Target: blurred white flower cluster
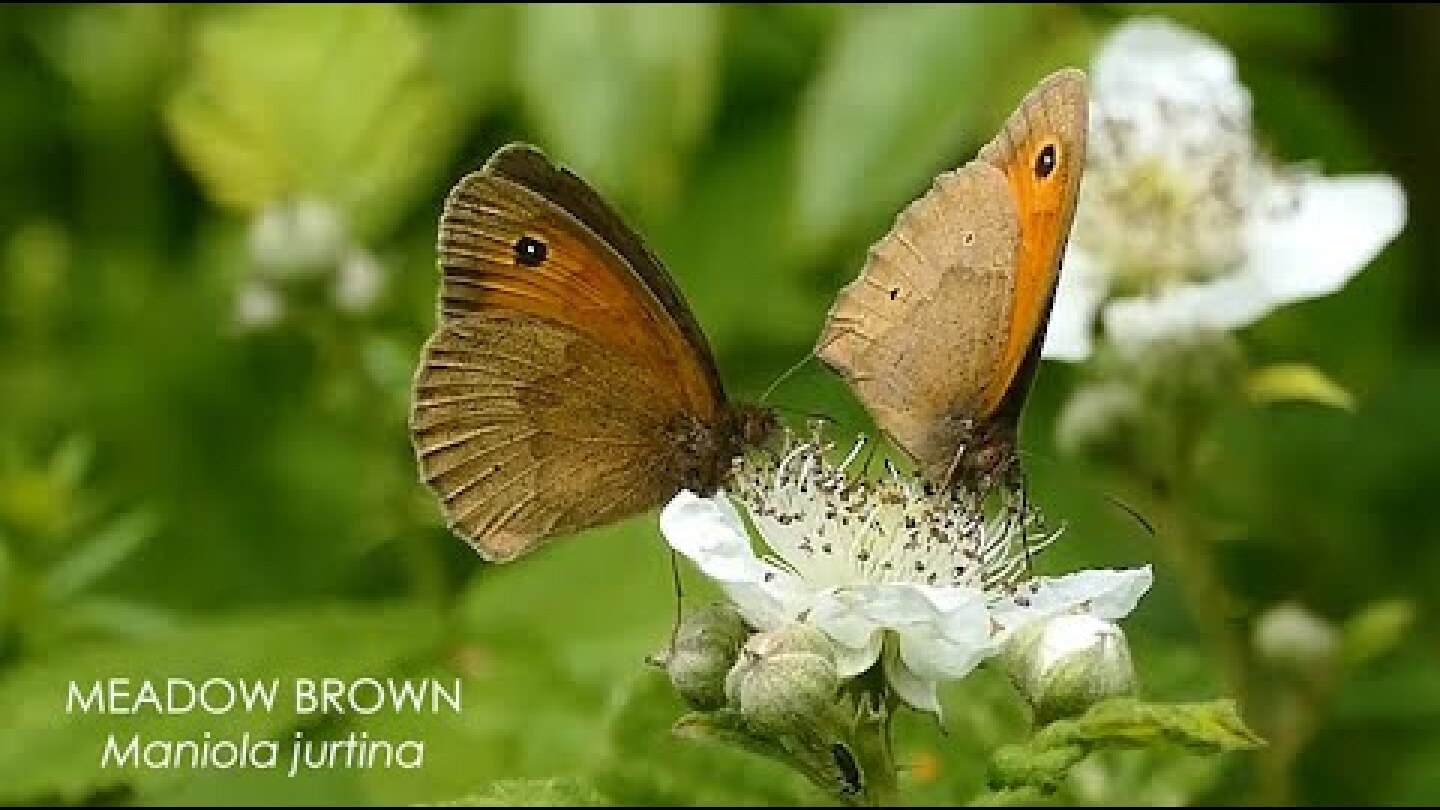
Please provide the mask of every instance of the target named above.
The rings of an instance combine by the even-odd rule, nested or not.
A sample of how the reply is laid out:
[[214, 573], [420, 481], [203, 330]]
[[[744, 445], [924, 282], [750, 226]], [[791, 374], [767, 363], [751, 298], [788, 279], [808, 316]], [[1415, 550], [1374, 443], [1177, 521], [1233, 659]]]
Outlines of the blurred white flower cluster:
[[1231, 331], [1255, 322], [1279, 306], [1336, 292], [1400, 232], [1406, 217], [1405, 197], [1396, 180], [1382, 174], [1330, 178], [1273, 163], [1257, 146], [1252, 126], [1250, 93], [1239, 81], [1234, 58], [1212, 39], [1163, 19], [1135, 18], [1113, 31], [1094, 60], [1088, 157], [1077, 213], [1044, 349], [1045, 357], [1078, 362], [1090, 356], [1097, 333], [1123, 350], [1194, 331]]
[[340, 212], [326, 202], [305, 198], [269, 204], [252, 218], [247, 239], [253, 271], [244, 278], [236, 296], [234, 320], [242, 329], [262, 329], [279, 323], [287, 313], [287, 294], [292, 288], [318, 285], [324, 288], [324, 300], [339, 310], [352, 313], [366, 312], [378, 301], [385, 283], [384, 267], [368, 250], [351, 242]]

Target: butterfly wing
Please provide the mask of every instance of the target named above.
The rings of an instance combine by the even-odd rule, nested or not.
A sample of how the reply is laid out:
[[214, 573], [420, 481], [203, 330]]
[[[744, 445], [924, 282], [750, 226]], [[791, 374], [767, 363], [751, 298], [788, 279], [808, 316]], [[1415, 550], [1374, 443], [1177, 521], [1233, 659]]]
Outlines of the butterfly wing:
[[[1068, 69], [1050, 75], [1028, 94], [995, 138], [977, 156], [1004, 172], [1019, 212], [1020, 244], [1014, 279], [1014, 301], [1001, 360], [981, 399], [981, 413], [987, 418], [1001, 418], [1017, 422], [1038, 362], [1075, 211], [1084, 164], [1088, 121], [1088, 93], [1086, 77], [1080, 70]], [[1047, 149], [1053, 150], [1053, 159], [1046, 160]], [[1051, 167], [1048, 172], [1040, 170], [1047, 161]]]
[[1010, 317], [1010, 294], [1019, 236], [1017, 214], [1002, 173], [988, 164], [976, 162], [939, 176], [928, 193], [905, 208], [888, 234], [872, 248], [860, 276], [840, 291], [818, 343], [817, 355], [846, 380], [878, 424], [917, 464], [934, 481], [943, 478], [970, 429], [965, 420], [976, 413], [979, 397], [1003, 352], [1003, 327]]
[[[719, 465], [716, 436], [727, 407], [706, 347], [693, 343], [681, 323], [694, 323], [673, 285], [658, 294], [614, 246], [609, 233], [598, 233], [566, 210], [563, 179], [545, 183], [506, 171], [509, 150], [502, 150], [485, 168], [464, 178], [449, 194], [440, 223], [441, 326], [427, 344], [414, 388], [410, 430], [424, 479], [440, 498], [450, 525], [489, 560], [511, 560], [548, 538], [605, 523], [658, 504], [681, 487], [711, 488]], [[633, 245], [640, 241], [610, 215]]]
[[1068, 69], [1049, 76], [1028, 94], [997, 135], [969, 165], [938, 177], [931, 190], [904, 211], [891, 231], [873, 248], [859, 278], [838, 296], [816, 350], [821, 359], [845, 377], [877, 422], [932, 480], [949, 480], [960, 452], [979, 434], [984, 442], [1012, 443], [1029, 383], [1036, 367], [1074, 209], [1083, 163], [1087, 100], [1084, 74]]
[[716, 395], [723, 391], [716, 362], [706, 337], [676, 284], [659, 259], [599, 196], [596, 192], [570, 170], [554, 165], [538, 150], [526, 144], [511, 144], [501, 148], [488, 163], [490, 171], [510, 179], [557, 203], [593, 233], [604, 235], [607, 242], [640, 278], [683, 334], [691, 348], [695, 351]]

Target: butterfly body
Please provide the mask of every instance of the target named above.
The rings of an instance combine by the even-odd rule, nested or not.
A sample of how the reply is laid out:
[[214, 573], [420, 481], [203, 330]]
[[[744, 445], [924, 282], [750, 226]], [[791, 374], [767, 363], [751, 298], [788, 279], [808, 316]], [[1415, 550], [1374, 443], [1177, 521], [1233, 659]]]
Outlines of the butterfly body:
[[425, 346], [412, 397], [411, 435], [423, 478], [440, 499], [450, 526], [489, 560], [504, 561], [520, 556], [547, 539], [615, 521], [660, 504], [683, 488], [709, 493], [722, 485], [736, 454], [767, 436], [775, 421], [765, 410], [730, 403], [706, 340], [666, 269], [609, 207], [575, 175], [550, 163], [538, 150], [519, 144], [501, 148], [480, 170], [464, 177], [448, 195], [440, 225], [440, 325]]
[[880, 427], [912, 458], [924, 479], [944, 488], [969, 487], [985, 489], [1019, 475], [1016, 445], [1020, 415], [1036, 368], [1075, 205], [1084, 156], [1087, 98], [1084, 75], [1069, 69], [1050, 76], [1033, 89], [997, 135], [970, 164], [938, 176], [929, 191], [901, 212], [890, 232], [872, 247], [860, 276], [837, 296], [815, 353], [848, 382]]

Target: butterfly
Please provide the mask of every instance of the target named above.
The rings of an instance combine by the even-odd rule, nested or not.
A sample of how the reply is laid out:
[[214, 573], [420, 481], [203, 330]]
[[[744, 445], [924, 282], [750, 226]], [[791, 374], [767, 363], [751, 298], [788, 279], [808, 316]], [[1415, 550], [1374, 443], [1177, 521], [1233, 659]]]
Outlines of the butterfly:
[[949, 491], [962, 486], [985, 492], [998, 483], [1016, 483], [1021, 473], [1016, 449], [1018, 428], [1026, 397], [1037, 368], [1075, 208], [1085, 157], [1088, 96], [1085, 74], [1071, 68], [1050, 75], [1031, 90], [996, 135], [969, 164], [937, 176], [929, 191], [899, 214], [890, 232], [871, 248], [860, 276], [837, 295], [814, 352], [846, 381], [883, 430], [914, 462], [923, 479]]
[[769, 437], [778, 424], [772, 412], [728, 400], [710, 346], [674, 281], [654, 253], [585, 182], [531, 146], [513, 143], [496, 151], [482, 168], [462, 178], [445, 198], [437, 247], [441, 274], [438, 328], [425, 344], [413, 386], [410, 431], [422, 478], [438, 498], [450, 527], [489, 561], [511, 561], [549, 539], [618, 520], [663, 503], [681, 489], [710, 493], [723, 485], [737, 454]]

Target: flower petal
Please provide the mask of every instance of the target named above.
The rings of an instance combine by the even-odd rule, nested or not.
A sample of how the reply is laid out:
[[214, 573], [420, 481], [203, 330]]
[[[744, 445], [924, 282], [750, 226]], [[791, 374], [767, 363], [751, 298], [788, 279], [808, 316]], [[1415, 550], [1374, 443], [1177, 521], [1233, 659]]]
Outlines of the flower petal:
[[803, 580], [756, 557], [741, 519], [723, 494], [705, 498], [687, 490], [679, 493], [665, 506], [660, 515], [660, 528], [671, 547], [691, 560], [704, 574], [717, 582], [748, 621], [758, 628], [769, 629], [796, 617], [810, 601], [813, 593]]
[[1275, 217], [1255, 216], [1247, 231], [1246, 263], [1234, 272], [1208, 282], [1181, 285], [1156, 297], [1116, 300], [1105, 307], [1104, 318], [1107, 332], [1121, 345], [1142, 345], [1163, 336], [1201, 329], [1232, 330], [1252, 324], [1284, 304], [1318, 297], [1338, 291], [1401, 231], [1406, 217], [1404, 192], [1394, 180], [1382, 174], [1336, 178], [1308, 178], [1297, 182], [1294, 210]]
[[1098, 310], [1108, 291], [1108, 274], [1096, 257], [1072, 244], [1067, 251], [1057, 285], [1042, 352], [1042, 357], [1067, 362], [1080, 362], [1086, 359], [1092, 350], [1094, 322]]
[[875, 588], [876, 592], [866, 607], [866, 612], [878, 625], [893, 629], [899, 637], [899, 654], [906, 667], [921, 677], [934, 680], [962, 678], [994, 650], [987, 604], [983, 593], [965, 588], [939, 588], [903, 583], [889, 583]]
[[854, 677], [872, 666], [880, 655], [882, 639], [881, 628], [867, 614], [865, 608], [870, 589], [862, 588], [860, 593], [853, 589], [829, 590], [817, 596], [808, 612], [807, 620], [836, 642], [837, 668], [842, 679]]
[[1083, 612], [1101, 619], [1117, 620], [1129, 614], [1154, 581], [1151, 566], [1130, 569], [1100, 569], [1083, 571], [1063, 576], [1036, 580], [1037, 586], [1022, 606], [1009, 598], [991, 606], [991, 613], [1007, 635], [1033, 621], [1072, 612]]
[[915, 709], [933, 713], [940, 718], [943, 712], [938, 697], [938, 682], [933, 679], [922, 677], [909, 668], [899, 655], [889, 651], [883, 658], [883, 668], [886, 679], [900, 698]]
[[1254, 219], [1248, 235], [1248, 261], [1244, 271], [1262, 276], [1269, 300], [1276, 305], [1332, 294], [1340, 289], [1398, 235], [1406, 222], [1406, 198], [1403, 190], [1393, 178], [1383, 175], [1358, 175], [1334, 178], [1310, 177], [1300, 180], [1295, 190], [1295, 209], [1285, 217]]

